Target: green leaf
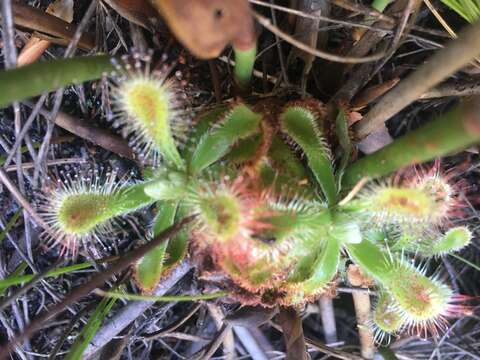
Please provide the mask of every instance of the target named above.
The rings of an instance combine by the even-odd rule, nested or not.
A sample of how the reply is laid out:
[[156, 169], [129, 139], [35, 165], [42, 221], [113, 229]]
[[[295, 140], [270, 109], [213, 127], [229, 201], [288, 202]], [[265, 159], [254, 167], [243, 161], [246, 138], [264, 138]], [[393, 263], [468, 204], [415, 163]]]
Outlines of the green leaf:
[[330, 236], [338, 240], [341, 244], [348, 243], [359, 244], [362, 240], [362, 234], [359, 225], [349, 217], [336, 214], [333, 229], [330, 233]]
[[317, 124], [317, 116], [311, 111], [305, 107], [294, 105], [286, 108], [280, 117], [282, 130], [300, 146], [307, 157], [309, 166], [318, 182], [329, 205], [335, 205], [337, 198], [337, 190], [330, 151], [322, 136]]
[[58, 227], [68, 234], [75, 235], [83, 235], [93, 231], [95, 227], [115, 217], [123, 215], [148, 205], [154, 201], [154, 200], [145, 194], [144, 188], [147, 183], [139, 183], [141, 184], [129, 185], [116, 189], [111, 190], [108, 188], [102, 191], [95, 190], [91, 191], [90, 190], [84, 191], [78, 186], [71, 191], [67, 190], [63, 196], [56, 212], [56, 221], [58, 221]]
[[192, 157], [197, 145], [202, 137], [207, 133], [211, 126], [217, 122], [220, 118], [224, 117], [228, 110], [226, 106], [222, 105], [205, 112], [199, 115], [195, 123], [192, 133], [188, 137], [187, 143], [181, 153], [183, 157], [187, 160], [187, 163], [190, 163]]
[[256, 43], [252, 47], [245, 50], [236, 48], [234, 48], [235, 55], [235, 59], [234, 76], [236, 83], [243, 89], [247, 88], [250, 82], [254, 66], [256, 55]]
[[246, 105], [240, 104], [234, 107], [225, 117], [221, 123], [213, 126], [211, 130], [205, 133], [200, 140], [192, 157], [190, 165], [190, 170], [192, 174], [196, 174], [206, 168], [226, 155], [233, 145], [240, 140], [251, 136], [259, 131], [259, 124], [262, 116], [251, 111]]
[[22, 209], [20, 209], [16, 211], [16, 212], [8, 222], [5, 227], [0, 233], [0, 243], [1, 243], [7, 234], [13, 227], [16, 223], [22, 212]]
[[471, 23], [475, 22], [480, 16], [480, 0], [441, 0], [441, 2], [449, 7], [456, 12], [466, 20]]
[[436, 255], [443, 255], [458, 251], [469, 245], [472, 239], [472, 235], [468, 228], [464, 226], [459, 227], [455, 227], [448, 230], [446, 234], [428, 247], [424, 250], [431, 256]]
[[422, 271], [416, 268], [409, 262], [401, 258], [394, 258], [392, 254], [382, 250], [370, 241], [365, 240], [358, 244], [346, 244], [349, 254], [358, 265], [369, 275], [381, 284], [387, 292], [394, 299], [399, 310], [408, 325], [413, 326], [419, 326], [428, 322], [436, 323], [445, 311], [451, 299], [452, 292], [450, 288], [442, 284], [436, 280], [423, 275]]
[[366, 239], [365, 239], [360, 243], [356, 244], [352, 243], [347, 243], [343, 245], [348, 249], [348, 253], [355, 263], [361, 267], [368, 275], [382, 282], [391, 270], [391, 262], [388, 254], [379, 247]]
[[229, 163], [240, 164], [252, 159], [252, 158], [256, 153], [262, 141], [262, 136], [258, 135], [254, 136], [240, 140], [232, 149], [226, 157], [226, 161]]
[[144, 190], [146, 195], [157, 200], [168, 201], [178, 201], [182, 199], [187, 189], [187, 175], [184, 173], [168, 169], [156, 175], [153, 180], [146, 184]]
[[[190, 238], [190, 233], [188, 228], [183, 230], [182, 230], [175, 236], [169, 239], [166, 251], [167, 255], [164, 264], [164, 271], [169, 271], [172, 267], [176, 266], [179, 262], [183, 260], [187, 254], [188, 246]], [[181, 219], [191, 214], [190, 212], [190, 208], [184, 204], [180, 203], [177, 210], [176, 220]]]
[[65, 360], [81, 360], [83, 353], [95, 334], [115, 303], [117, 299], [103, 298], [100, 303], [92, 314], [87, 323], [82, 329], [80, 333], [77, 337], [69, 352], [65, 358]]
[[[163, 243], [145, 255], [135, 266], [135, 278], [140, 287], [145, 291], [153, 290], [158, 284], [163, 273], [167, 246], [168, 246], [168, 241]], [[162, 202], [158, 204], [158, 213], [153, 226], [153, 232], [154, 236], [158, 234], [170, 226], [174, 223], [175, 216], [177, 209], [177, 204], [173, 202]]]
[[178, 95], [171, 91], [171, 87], [164, 80], [154, 76], [137, 75], [125, 78], [119, 85], [115, 93], [118, 108], [125, 112], [124, 117], [119, 119], [127, 133], [133, 133], [138, 147], [146, 149], [146, 155], [153, 146], [161, 154], [165, 163], [173, 164], [178, 168], [184, 168], [185, 164], [177, 148], [177, 139], [182, 138], [187, 128], [186, 123], [179, 118], [178, 111], [171, 106], [172, 100]]
[[383, 12], [385, 9], [393, 0], [374, 0], [372, 3], [371, 7], [376, 10], [380, 12]]
[[327, 239], [324, 248], [313, 265], [313, 269], [310, 278], [300, 284], [301, 287], [305, 295], [313, 295], [324, 289], [333, 278], [337, 272], [340, 255], [340, 242], [335, 238], [331, 237]]
[[336, 124], [335, 128], [337, 137], [340, 145], [341, 151], [341, 158], [339, 167], [337, 172], [338, 176], [339, 190], [341, 185], [341, 180], [343, 173], [349, 162], [353, 150], [353, 146], [351, 141], [349, 132], [348, 125], [347, 115], [344, 109], [340, 108], [336, 118]]
[[[22, 275], [27, 268], [28, 268], [28, 264], [25, 262], [21, 262], [9, 278], [16, 278]], [[0, 284], [0, 298], [4, 295], [7, 288], [7, 286], [1, 286]], [[31, 275], [31, 278], [26, 281], [28, 281], [32, 278], [33, 278], [34, 275]]]
[[167, 246], [166, 253], [166, 257], [164, 261], [164, 272], [169, 270], [176, 265], [186, 256], [188, 248], [189, 237], [187, 231], [181, 231], [174, 237], [169, 240]]
[[279, 175], [284, 175], [292, 177], [291, 181], [298, 181], [307, 179], [307, 172], [304, 167], [286, 144], [277, 136], [273, 136], [271, 146], [268, 153], [269, 157], [272, 161], [273, 168], [277, 171]]

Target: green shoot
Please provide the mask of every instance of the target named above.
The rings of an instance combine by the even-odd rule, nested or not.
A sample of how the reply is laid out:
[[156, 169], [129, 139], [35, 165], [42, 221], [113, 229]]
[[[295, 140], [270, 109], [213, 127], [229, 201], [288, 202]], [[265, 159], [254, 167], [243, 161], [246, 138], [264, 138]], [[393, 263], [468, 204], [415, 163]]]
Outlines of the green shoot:
[[234, 79], [241, 89], [246, 89], [249, 85], [251, 81], [256, 54], [256, 44], [251, 48], [246, 50], [234, 48], [235, 56]]

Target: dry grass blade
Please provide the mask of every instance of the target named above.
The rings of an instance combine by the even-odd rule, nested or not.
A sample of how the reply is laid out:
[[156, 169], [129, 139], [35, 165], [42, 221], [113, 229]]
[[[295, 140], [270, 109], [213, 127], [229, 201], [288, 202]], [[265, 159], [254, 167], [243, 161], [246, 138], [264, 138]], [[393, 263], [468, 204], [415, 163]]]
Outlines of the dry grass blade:
[[[54, 120], [55, 124], [83, 139], [87, 140], [110, 151], [128, 159], [134, 160], [135, 158], [134, 154], [127, 141], [118, 136], [115, 135], [110, 132], [93, 126], [86, 122], [60, 111]], [[43, 109], [39, 112], [44, 116], [48, 118], [50, 113], [47, 110]]]

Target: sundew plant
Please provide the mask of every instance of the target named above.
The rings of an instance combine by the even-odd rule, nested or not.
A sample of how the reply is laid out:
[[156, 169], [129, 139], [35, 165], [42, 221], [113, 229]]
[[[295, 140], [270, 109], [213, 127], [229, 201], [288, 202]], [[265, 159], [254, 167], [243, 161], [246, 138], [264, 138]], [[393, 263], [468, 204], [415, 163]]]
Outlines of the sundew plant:
[[152, 291], [161, 281], [163, 275], [183, 258], [190, 257], [201, 273], [218, 275], [216, 284], [228, 292], [230, 297], [244, 304], [266, 306], [301, 306], [334, 289], [347, 263], [354, 262], [374, 283], [379, 293], [371, 322], [379, 341], [388, 335], [409, 331], [422, 335], [436, 334], [446, 326], [448, 317], [462, 315], [461, 296], [434, 274], [429, 274], [426, 260], [451, 254], [469, 245], [472, 235], [466, 226], [452, 226], [454, 216], [459, 213], [461, 186], [443, 173], [439, 165], [393, 172], [415, 162], [428, 161], [479, 141], [478, 131], [473, 133], [468, 103], [460, 105], [437, 119], [397, 140], [380, 151], [356, 161], [352, 159], [352, 145], [344, 113], [339, 112], [335, 125], [328, 123], [325, 106], [316, 99], [285, 101], [278, 99], [249, 102], [238, 100], [189, 119], [183, 104], [183, 95], [175, 81], [141, 66], [138, 56], [132, 65], [116, 65], [116, 75], [112, 81], [116, 112], [114, 124], [128, 134], [141, 159], [147, 164], [154, 165], [145, 181], [116, 183], [111, 176], [105, 183], [95, 177], [72, 179], [59, 186], [49, 202], [42, 204], [42, 212], [54, 232], [54, 239], [68, 249], [106, 237], [115, 227], [114, 219], [155, 204], [158, 213], [151, 229], [154, 236], [185, 216], [194, 215], [194, 221], [183, 232], [149, 253], [135, 264], [135, 280], [144, 293]]

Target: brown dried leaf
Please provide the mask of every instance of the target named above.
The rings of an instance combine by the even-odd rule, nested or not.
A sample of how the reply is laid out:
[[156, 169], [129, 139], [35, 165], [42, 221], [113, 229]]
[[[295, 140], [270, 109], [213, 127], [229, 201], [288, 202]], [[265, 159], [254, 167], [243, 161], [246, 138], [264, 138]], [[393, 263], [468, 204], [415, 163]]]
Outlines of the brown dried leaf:
[[249, 2], [245, 0], [150, 0], [162, 15], [172, 31], [181, 43], [191, 51], [197, 57], [206, 59], [217, 57], [229, 43], [240, 49], [247, 49], [254, 45], [255, 38], [254, 27]]

